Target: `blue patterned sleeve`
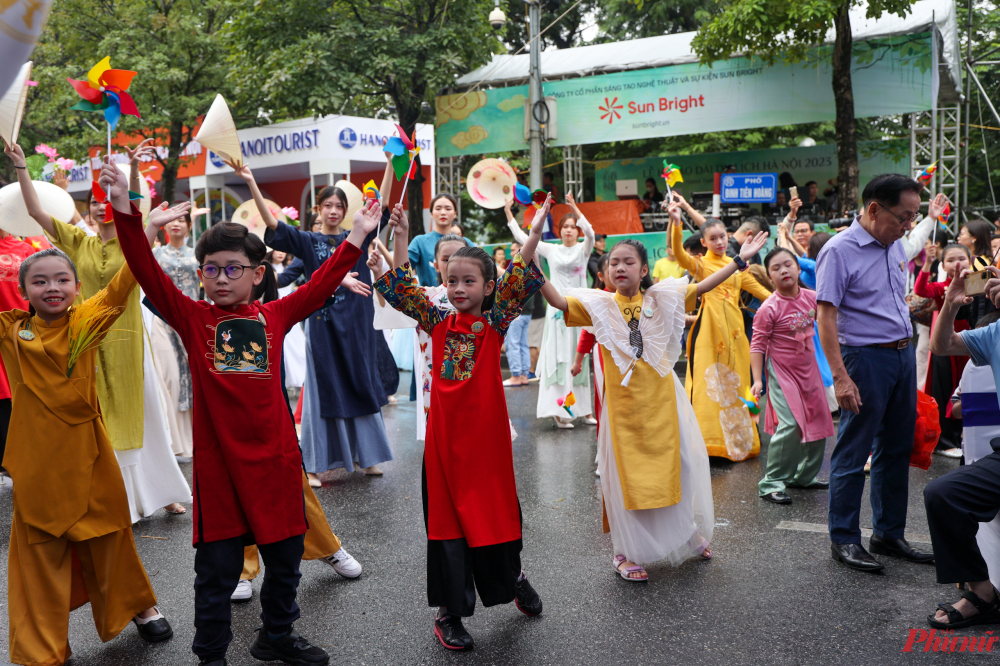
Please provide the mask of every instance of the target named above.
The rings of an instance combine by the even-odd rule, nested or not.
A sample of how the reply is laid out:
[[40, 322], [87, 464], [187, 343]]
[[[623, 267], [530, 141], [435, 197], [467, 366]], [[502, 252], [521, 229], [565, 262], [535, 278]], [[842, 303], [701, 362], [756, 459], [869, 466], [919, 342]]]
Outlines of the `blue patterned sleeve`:
[[374, 286], [392, 308], [416, 320], [421, 329], [430, 334], [435, 326], [442, 321], [447, 311], [433, 305], [427, 297], [423, 288], [419, 286], [414, 272], [408, 262], [392, 271], [387, 272], [375, 282]]
[[496, 298], [492, 309], [485, 314], [490, 325], [501, 335], [505, 335], [509, 326], [522, 312], [524, 302], [543, 287], [545, 279], [535, 262], [525, 266], [522, 256], [518, 253], [498, 281], [496, 287]]

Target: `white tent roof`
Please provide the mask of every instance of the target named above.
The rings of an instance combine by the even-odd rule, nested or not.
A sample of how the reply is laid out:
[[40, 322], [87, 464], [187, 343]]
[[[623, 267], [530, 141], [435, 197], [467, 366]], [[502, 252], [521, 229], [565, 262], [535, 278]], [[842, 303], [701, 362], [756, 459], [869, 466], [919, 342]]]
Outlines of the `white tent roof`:
[[[641, 69], [699, 62], [690, 45], [696, 32], [686, 32], [641, 39], [563, 49], [550, 49], [542, 52], [541, 70], [544, 80], [569, 78], [627, 70]], [[961, 69], [955, 0], [919, 0], [912, 5], [910, 13], [904, 17], [888, 14], [876, 20], [865, 18], [865, 5], [850, 9], [853, 40], [860, 41], [928, 31], [935, 23], [940, 35], [940, 94], [942, 99], [957, 99], [961, 84]], [[481, 81], [486, 88], [526, 83], [529, 70], [529, 54], [516, 55], [495, 55], [490, 63], [456, 79], [458, 89], [468, 89]], [[826, 43], [834, 43], [834, 33], [832, 29], [827, 34]]]

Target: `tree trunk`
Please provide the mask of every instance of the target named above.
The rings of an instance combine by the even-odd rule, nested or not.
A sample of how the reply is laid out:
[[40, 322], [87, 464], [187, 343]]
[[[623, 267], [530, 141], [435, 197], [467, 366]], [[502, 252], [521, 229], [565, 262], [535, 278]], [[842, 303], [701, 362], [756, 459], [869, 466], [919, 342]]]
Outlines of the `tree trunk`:
[[160, 196], [162, 201], [174, 202], [177, 177], [181, 159], [181, 154], [185, 147], [183, 134], [184, 126], [181, 121], [171, 121], [169, 128], [168, 147], [168, 154], [166, 160], [161, 160], [163, 171], [160, 183]]
[[836, 108], [835, 131], [837, 146], [838, 168], [838, 214], [859, 208], [859, 190], [858, 185], [859, 173], [853, 90], [851, 74], [853, 40], [851, 30], [849, 11], [850, 3], [844, 3], [839, 9], [835, 19], [835, 38], [833, 54], [833, 66], [832, 85]]

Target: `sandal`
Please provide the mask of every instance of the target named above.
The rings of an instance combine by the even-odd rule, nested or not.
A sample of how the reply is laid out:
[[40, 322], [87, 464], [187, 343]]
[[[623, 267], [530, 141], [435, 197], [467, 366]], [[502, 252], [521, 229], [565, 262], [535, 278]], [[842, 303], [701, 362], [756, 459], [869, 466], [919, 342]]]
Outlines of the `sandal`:
[[[175, 503], [163, 507], [166, 512], [170, 514], [177, 515], [184, 515], [187, 511], [185, 507], [179, 503]], [[177, 507], [172, 509], [171, 507]]]
[[988, 603], [969, 590], [960, 595], [972, 604], [979, 611], [974, 615], [963, 617], [961, 613], [950, 604], [944, 603], [938, 604], [938, 608], [946, 613], [949, 621], [945, 623], [936, 620], [934, 614], [927, 617], [929, 625], [938, 629], [957, 629], [980, 624], [995, 624], [1000, 623], [1000, 594], [994, 586], [994, 600]]
[[[629, 560], [623, 555], [617, 555], [613, 560], [613, 565], [615, 569], [623, 579], [632, 582], [644, 582], [648, 581], [648, 575], [642, 566], [635, 565], [627, 567], [623, 570], [620, 566]], [[641, 574], [641, 576], [633, 576], [630, 574]]]

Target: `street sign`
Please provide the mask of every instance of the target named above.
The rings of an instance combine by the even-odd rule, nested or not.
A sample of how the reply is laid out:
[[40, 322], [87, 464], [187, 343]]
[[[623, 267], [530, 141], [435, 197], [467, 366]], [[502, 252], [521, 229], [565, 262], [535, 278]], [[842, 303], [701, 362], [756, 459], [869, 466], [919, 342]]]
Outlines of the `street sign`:
[[723, 174], [721, 185], [721, 203], [775, 203], [778, 187], [776, 173], [759, 173], [755, 174]]

